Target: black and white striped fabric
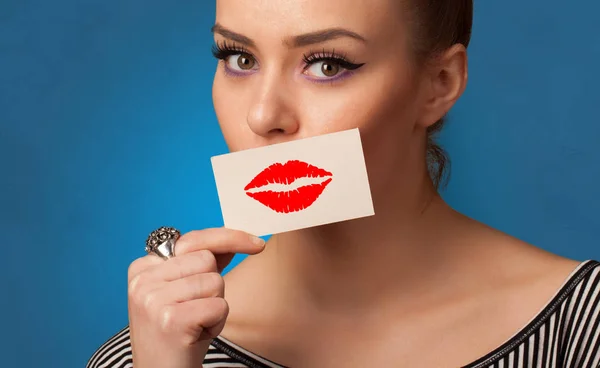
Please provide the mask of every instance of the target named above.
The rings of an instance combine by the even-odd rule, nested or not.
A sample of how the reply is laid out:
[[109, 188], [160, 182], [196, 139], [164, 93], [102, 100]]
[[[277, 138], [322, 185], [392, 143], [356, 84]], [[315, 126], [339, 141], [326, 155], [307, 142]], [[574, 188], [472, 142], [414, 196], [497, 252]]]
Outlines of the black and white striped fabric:
[[[600, 262], [589, 260], [580, 264], [573, 272], [545, 308], [526, 326], [500, 347], [463, 368], [600, 368]], [[217, 337], [212, 343], [203, 363], [204, 368], [281, 368], [284, 367], [250, 352], [222, 337]], [[129, 328], [126, 327], [101, 346], [88, 361], [87, 368], [133, 368], [129, 337]]]

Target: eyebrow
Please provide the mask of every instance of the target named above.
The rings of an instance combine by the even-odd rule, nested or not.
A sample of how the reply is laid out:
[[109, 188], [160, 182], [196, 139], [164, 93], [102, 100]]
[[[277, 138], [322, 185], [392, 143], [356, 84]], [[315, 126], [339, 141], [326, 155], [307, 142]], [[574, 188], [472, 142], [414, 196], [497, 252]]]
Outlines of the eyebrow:
[[290, 44], [294, 47], [301, 47], [314, 44], [320, 43], [331, 40], [339, 38], [346, 37], [352, 38], [366, 43], [366, 39], [357, 33], [343, 28], [331, 28], [304, 34], [296, 36], [291, 38], [291, 42], [287, 41], [286, 44]]
[[211, 33], [216, 33], [221, 35], [232, 40], [250, 47], [255, 47], [254, 41], [247, 37], [238, 33], [232, 31], [224, 27], [217, 23], [211, 29]]
[[[302, 47], [344, 37], [352, 38], [366, 43], [366, 39], [358, 33], [342, 28], [330, 28], [328, 29], [320, 30], [291, 37], [288, 39], [284, 40], [284, 44], [294, 47]], [[245, 36], [230, 30], [217, 23], [211, 29], [211, 33], [217, 33], [232, 40], [250, 47], [255, 47], [255, 42], [251, 39]]]

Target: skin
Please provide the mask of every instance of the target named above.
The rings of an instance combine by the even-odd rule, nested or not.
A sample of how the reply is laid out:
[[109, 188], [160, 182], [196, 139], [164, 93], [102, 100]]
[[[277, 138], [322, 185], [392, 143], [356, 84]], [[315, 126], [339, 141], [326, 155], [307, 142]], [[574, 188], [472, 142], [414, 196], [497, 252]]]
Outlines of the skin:
[[[284, 365], [296, 367], [338, 367], [342, 360], [345, 367], [386, 366], [407, 366], [432, 367], [464, 365], [490, 352], [523, 327], [550, 299], [579, 262], [559, 257], [488, 227], [451, 209], [437, 193], [427, 174], [425, 158], [425, 129], [448, 112], [466, 88], [467, 76], [467, 56], [464, 47], [457, 44], [426, 63], [417, 63], [410, 47], [411, 31], [403, 2], [388, 0], [270, 0], [217, 0], [215, 43], [242, 46], [251, 60], [251, 69], [239, 69], [238, 54], [220, 62], [215, 73], [213, 92], [214, 107], [227, 145], [235, 151], [359, 127], [362, 135], [376, 216], [276, 235], [272, 236], [263, 252], [251, 256], [225, 276], [225, 295], [230, 311], [221, 335], [253, 352]], [[321, 63], [304, 71], [303, 55], [322, 50], [345, 54], [352, 62], [365, 63], [350, 76], [319, 84]], [[361, 36], [365, 41], [343, 36], [310, 45], [296, 46], [293, 37], [330, 28], [344, 28]]]

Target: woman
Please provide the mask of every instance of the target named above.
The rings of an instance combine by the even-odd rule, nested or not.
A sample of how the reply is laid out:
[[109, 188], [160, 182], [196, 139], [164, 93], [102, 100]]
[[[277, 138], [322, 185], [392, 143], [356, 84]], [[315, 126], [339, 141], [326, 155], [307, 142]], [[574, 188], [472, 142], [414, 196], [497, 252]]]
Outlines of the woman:
[[[216, 367], [590, 367], [600, 367], [600, 339], [598, 329], [600, 306], [600, 265], [594, 261], [579, 262], [559, 257], [485, 226], [452, 210], [436, 192], [445, 177], [446, 158], [432, 136], [442, 126], [443, 118], [464, 91], [467, 79], [467, 55], [472, 19], [472, 0], [371, 0], [289, 1], [217, 0], [214, 55], [220, 60], [214, 79], [213, 100], [220, 127], [232, 152], [357, 127], [361, 130], [376, 216], [274, 235], [267, 244], [248, 234], [222, 228], [193, 231], [176, 240], [176, 257], [163, 260], [152, 253], [133, 262], [129, 270], [129, 326], [108, 341], [90, 358], [89, 367], [181, 368]], [[252, 255], [222, 278], [219, 273], [237, 252]]]

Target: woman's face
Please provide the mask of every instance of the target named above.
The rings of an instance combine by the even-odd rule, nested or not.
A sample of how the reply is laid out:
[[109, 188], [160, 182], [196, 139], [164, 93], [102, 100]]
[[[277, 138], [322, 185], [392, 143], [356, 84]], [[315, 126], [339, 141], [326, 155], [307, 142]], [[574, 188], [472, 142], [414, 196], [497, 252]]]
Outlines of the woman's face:
[[214, 30], [217, 57], [221, 59], [214, 78], [213, 93], [214, 107], [223, 133], [230, 150], [234, 151], [359, 127], [371, 180], [387, 180], [382, 177], [402, 170], [402, 164], [414, 159], [416, 150], [422, 155], [424, 129], [417, 130], [426, 98], [422, 92], [424, 80], [413, 66], [408, 25], [398, 0], [217, 0], [216, 23]]

